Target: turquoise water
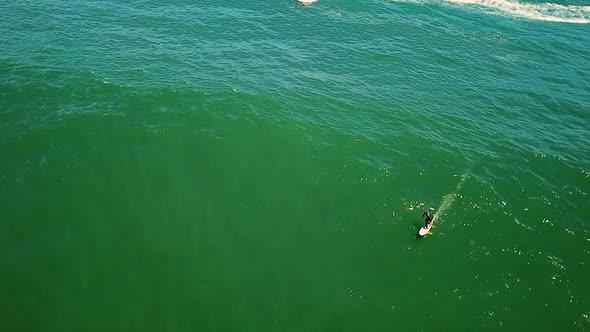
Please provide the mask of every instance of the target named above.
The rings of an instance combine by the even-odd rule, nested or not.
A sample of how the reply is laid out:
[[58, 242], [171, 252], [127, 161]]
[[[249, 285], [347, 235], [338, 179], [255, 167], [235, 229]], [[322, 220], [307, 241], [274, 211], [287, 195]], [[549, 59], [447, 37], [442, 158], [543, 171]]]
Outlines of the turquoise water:
[[[590, 203], [590, 7], [584, 1], [515, 3], [503, 0], [438, 1], [320, 0], [305, 7], [293, 1], [41, 1], [33, 2], [5, 1], [0, 7], [0, 331], [433, 331], [437, 330], [590, 331], [590, 224], [586, 213]], [[422, 211], [428, 208], [437, 213], [433, 233], [418, 239]]]

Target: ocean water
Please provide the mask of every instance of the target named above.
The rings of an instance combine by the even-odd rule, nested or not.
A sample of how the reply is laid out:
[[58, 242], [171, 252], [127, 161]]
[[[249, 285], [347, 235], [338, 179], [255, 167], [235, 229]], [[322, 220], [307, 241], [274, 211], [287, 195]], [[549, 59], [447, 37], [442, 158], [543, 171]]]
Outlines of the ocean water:
[[[320, 0], [304, 5], [292, 0], [264, 1], [162, 1], [8, 0], [0, 3], [0, 331], [344, 331], [590, 331], [590, 142], [590, 4], [586, 1], [438, 0]], [[417, 238], [425, 208], [437, 213], [432, 234]]]

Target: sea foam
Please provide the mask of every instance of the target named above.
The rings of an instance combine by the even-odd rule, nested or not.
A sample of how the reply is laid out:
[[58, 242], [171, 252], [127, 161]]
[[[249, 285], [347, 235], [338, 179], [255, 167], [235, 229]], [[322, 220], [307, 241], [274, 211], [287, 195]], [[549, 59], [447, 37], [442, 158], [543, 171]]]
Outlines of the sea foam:
[[309, 5], [317, 1], [318, 0], [297, 0], [298, 2], [299, 3], [303, 5]]
[[449, 3], [478, 7], [492, 13], [499, 13], [530, 19], [557, 22], [574, 23], [585, 24], [590, 23], [590, 6], [562, 5], [551, 3], [528, 3], [505, 0], [444, 0]]
[[[586, 24], [590, 23], [590, 6], [584, 5], [563, 5], [552, 3], [530, 3], [507, 0], [442, 0], [444, 3], [463, 6], [467, 7], [476, 8], [490, 14], [504, 15], [544, 21], [569, 23]], [[442, 2], [439, 0], [390, 0], [394, 2], [427, 3], [433, 3]]]

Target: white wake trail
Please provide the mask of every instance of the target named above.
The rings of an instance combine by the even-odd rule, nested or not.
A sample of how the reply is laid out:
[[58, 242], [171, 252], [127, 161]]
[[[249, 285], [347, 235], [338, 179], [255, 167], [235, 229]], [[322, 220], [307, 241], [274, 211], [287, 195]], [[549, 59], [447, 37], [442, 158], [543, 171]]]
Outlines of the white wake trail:
[[442, 201], [435, 214], [433, 218], [433, 222], [434, 222], [444, 215], [444, 214], [448, 208], [449, 209], [458, 195], [458, 193], [464, 183], [469, 177], [468, 173], [461, 175], [461, 179], [458, 184], [454, 192], [444, 196]]

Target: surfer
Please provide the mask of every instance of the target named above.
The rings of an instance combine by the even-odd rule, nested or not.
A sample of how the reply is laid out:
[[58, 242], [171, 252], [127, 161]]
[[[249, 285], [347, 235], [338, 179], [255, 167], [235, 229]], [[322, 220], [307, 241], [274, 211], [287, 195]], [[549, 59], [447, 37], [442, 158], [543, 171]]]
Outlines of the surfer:
[[429, 227], [429, 226], [433, 221], [433, 216], [429, 211], [425, 210], [422, 216], [423, 217], [425, 217], [425, 225], [422, 227], [425, 228], [425, 229]]

